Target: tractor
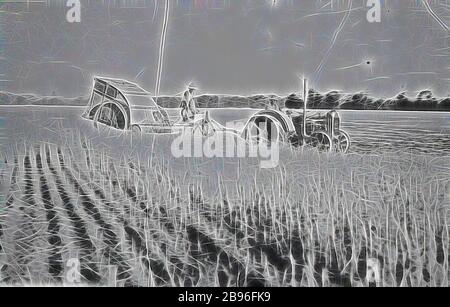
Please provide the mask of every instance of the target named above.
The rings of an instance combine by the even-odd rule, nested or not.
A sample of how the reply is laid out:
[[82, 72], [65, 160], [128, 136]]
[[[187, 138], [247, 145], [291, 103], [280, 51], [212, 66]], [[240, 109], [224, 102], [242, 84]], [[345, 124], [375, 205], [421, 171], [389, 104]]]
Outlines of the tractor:
[[307, 80], [303, 80], [303, 92], [304, 102], [302, 111], [296, 110], [281, 110], [273, 109], [260, 111], [255, 114], [248, 120], [242, 133], [242, 137], [251, 142], [264, 142], [268, 143], [275, 142], [286, 142], [294, 146], [303, 146], [305, 145], [317, 148], [320, 152], [337, 152], [346, 153], [349, 151], [351, 143], [349, 134], [341, 129], [341, 119], [340, 114], [336, 111], [330, 111], [324, 114], [309, 112], [307, 108], [308, 99]]

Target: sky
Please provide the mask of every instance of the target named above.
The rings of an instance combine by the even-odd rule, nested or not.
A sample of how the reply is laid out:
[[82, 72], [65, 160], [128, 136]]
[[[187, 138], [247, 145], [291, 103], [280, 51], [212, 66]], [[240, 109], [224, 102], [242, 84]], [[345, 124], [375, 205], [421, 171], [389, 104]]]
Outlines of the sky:
[[[391, 97], [404, 90], [412, 94], [423, 89], [430, 89], [438, 96], [450, 96], [450, 34], [432, 16], [420, 0], [382, 0], [381, 23], [370, 23], [367, 19], [367, 0], [279, 0], [274, 4], [274, 0], [170, 0], [171, 7], [161, 84], [161, 93], [171, 95], [180, 93], [192, 81], [200, 88], [200, 93], [244, 95], [258, 93], [273, 93], [282, 95], [300, 91], [300, 77], [306, 76], [313, 87], [321, 91], [338, 90], [349, 93], [363, 91], [377, 97]], [[99, 0], [81, 1], [81, 23], [68, 23], [66, 1], [48, 0], [41, 3], [6, 3], [0, 0], [0, 89], [17, 93], [33, 93], [41, 95], [59, 95], [68, 97], [85, 96], [89, 93], [94, 75], [128, 79], [153, 92], [155, 85], [164, 1]], [[450, 0], [429, 0], [430, 7], [446, 24], [450, 26]]]

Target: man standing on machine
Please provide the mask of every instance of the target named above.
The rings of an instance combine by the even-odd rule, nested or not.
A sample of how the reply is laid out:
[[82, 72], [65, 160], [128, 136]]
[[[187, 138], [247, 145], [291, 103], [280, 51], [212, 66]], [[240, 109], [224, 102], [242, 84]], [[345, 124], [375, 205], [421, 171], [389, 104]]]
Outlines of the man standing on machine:
[[195, 92], [197, 89], [197, 87], [191, 83], [188, 87], [186, 91], [183, 93], [180, 108], [182, 109], [181, 112], [182, 119], [185, 123], [186, 122], [195, 118], [195, 117], [198, 113], [195, 100]]

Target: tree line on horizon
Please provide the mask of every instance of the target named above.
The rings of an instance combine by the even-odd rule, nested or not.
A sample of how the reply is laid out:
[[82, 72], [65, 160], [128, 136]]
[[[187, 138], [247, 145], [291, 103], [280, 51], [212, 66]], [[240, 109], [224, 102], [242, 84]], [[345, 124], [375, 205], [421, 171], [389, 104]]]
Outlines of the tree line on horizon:
[[[308, 108], [313, 109], [369, 110], [398, 110], [421, 111], [450, 111], [450, 97], [442, 98], [436, 98], [430, 90], [425, 90], [418, 93], [416, 97], [408, 97], [406, 92], [402, 92], [390, 99], [382, 99], [372, 97], [366, 93], [361, 92], [352, 94], [347, 94], [337, 91], [331, 91], [327, 93], [322, 93], [310, 88], [308, 98]], [[300, 94], [294, 93], [285, 97], [264, 94], [247, 96], [229, 95], [201, 95], [196, 98], [197, 102], [199, 108], [253, 108], [257, 109], [266, 108], [275, 108], [302, 109], [304, 102]], [[56, 96], [40, 96], [32, 94], [17, 94], [6, 92], [0, 92], [0, 105], [52, 105], [75, 106], [84, 106], [88, 104], [89, 97], [84, 97], [68, 98]], [[173, 96], [162, 96], [157, 99], [158, 104], [166, 108], [178, 108], [181, 102], [181, 97]]]

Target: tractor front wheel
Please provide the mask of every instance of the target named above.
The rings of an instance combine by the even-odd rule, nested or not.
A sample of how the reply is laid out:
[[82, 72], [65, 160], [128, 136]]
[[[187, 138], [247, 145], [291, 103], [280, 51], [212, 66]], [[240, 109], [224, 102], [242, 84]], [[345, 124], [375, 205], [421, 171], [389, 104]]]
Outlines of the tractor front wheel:
[[349, 151], [351, 143], [350, 141], [350, 137], [348, 133], [342, 130], [340, 130], [336, 135], [334, 141], [334, 147], [337, 153], [338, 152], [342, 153], [346, 153]]

